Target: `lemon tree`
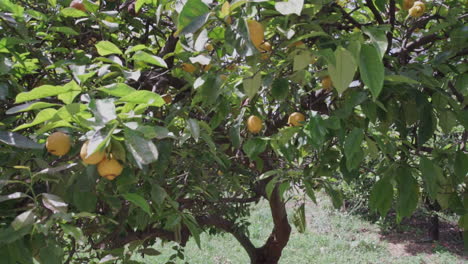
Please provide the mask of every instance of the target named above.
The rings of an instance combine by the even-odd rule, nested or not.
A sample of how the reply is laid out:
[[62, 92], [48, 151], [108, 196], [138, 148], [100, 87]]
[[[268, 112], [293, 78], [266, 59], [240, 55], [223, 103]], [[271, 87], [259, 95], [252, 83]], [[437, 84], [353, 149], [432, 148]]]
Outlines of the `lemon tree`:
[[[157, 241], [175, 241], [182, 247], [192, 238], [203, 249], [200, 239], [201, 232], [232, 234], [247, 252], [252, 263], [278, 263], [291, 235], [292, 223], [301, 232], [305, 232], [305, 199], [315, 200], [315, 191], [326, 190], [337, 208], [344, 202], [337, 184], [371, 176], [375, 183], [370, 190], [369, 206], [384, 216], [394, 207], [398, 221], [411, 215], [424, 199], [458, 215], [460, 228], [468, 231], [467, 155], [468, 91], [466, 1], [441, 1], [364, 0], [354, 1], [308, 0], [271, 1], [263, 0], [205, 1], [133, 0], [72, 0], [23, 1], [0, 0], [0, 259], [6, 263], [141, 263], [130, 258], [135, 254], [154, 255], [159, 253], [155, 247]], [[268, 200], [274, 225], [270, 235], [262, 245], [253, 245], [247, 230], [250, 205], [262, 199]], [[295, 208], [293, 215], [287, 216], [286, 203]], [[179, 250], [172, 258], [184, 258]]]

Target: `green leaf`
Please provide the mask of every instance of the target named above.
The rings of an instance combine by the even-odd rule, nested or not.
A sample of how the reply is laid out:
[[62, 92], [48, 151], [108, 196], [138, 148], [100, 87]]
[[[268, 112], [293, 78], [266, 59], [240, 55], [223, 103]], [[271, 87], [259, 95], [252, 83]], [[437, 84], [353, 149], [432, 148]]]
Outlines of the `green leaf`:
[[145, 104], [153, 106], [159, 107], [165, 104], [165, 102], [159, 94], [154, 93], [150, 91], [143, 90], [139, 90], [122, 97], [119, 101], [124, 102], [128, 102], [138, 104]]
[[39, 251], [39, 257], [41, 261], [41, 263], [54, 264], [63, 264], [64, 254], [62, 247], [59, 245], [53, 240], [49, 239], [49, 240], [44, 241], [45, 247], [42, 247]]
[[105, 56], [113, 54], [119, 54], [119, 55], [123, 54], [122, 52], [116, 45], [109, 41], [101, 41], [96, 44], [95, 45], [95, 46], [97, 49], [98, 54], [102, 56]]
[[259, 90], [262, 82], [261, 73], [256, 73], [254, 76], [246, 78], [243, 81], [243, 87], [246, 94], [250, 99], [254, 97], [252, 96], [255, 96]]
[[43, 123], [51, 119], [56, 115], [57, 111], [56, 109], [48, 108], [40, 111], [36, 116], [34, 120], [30, 123], [23, 124], [19, 126], [12, 130], [13, 132], [27, 128]]
[[120, 97], [122, 97], [126, 95], [136, 91], [133, 87], [131, 87], [124, 83], [115, 83], [113, 84], [98, 88], [98, 90], [99, 90], [113, 96]]
[[273, 98], [279, 101], [282, 101], [286, 99], [289, 94], [289, 83], [288, 79], [284, 78], [277, 78], [279, 79], [275, 79], [272, 84], [272, 90], [271, 90]]
[[393, 186], [390, 181], [386, 178], [382, 178], [374, 184], [372, 188], [369, 201], [369, 205], [372, 210], [377, 210], [383, 218], [385, 217], [392, 205], [393, 195]]
[[11, 132], [4, 131], [0, 131], [0, 142], [2, 142], [8, 145], [13, 146], [18, 148], [29, 149], [43, 149], [44, 145], [43, 144], [39, 144], [32, 140], [20, 134]]
[[351, 53], [342, 47], [338, 47], [334, 53], [335, 57], [335, 64], [329, 62], [328, 66], [328, 70], [330, 74], [333, 83], [339, 94], [342, 94], [349, 86], [352, 81], [353, 81], [354, 75], [357, 69], [357, 65]]
[[77, 9], [69, 7], [62, 9], [60, 12], [61, 15], [65, 17], [70, 17], [74, 18], [85, 17], [87, 16], [87, 13]]
[[114, 103], [114, 99], [110, 98], [105, 99], [93, 100], [92, 100], [89, 105], [90, 110], [92, 111], [95, 117], [97, 123], [102, 124], [106, 124], [111, 121], [116, 119], [117, 118], [116, 111]]
[[397, 210], [397, 222], [401, 221], [403, 217], [409, 216], [413, 213], [417, 206], [419, 198], [419, 186], [416, 180], [413, 176], [410, 168], [405, 166], [396, 169], [396, 177], [398, 192], [396, 208]]
[[0, 195], [0, 202], [16, 199], [18, 199], [28, 197], [25, 193], [19, 192], [15, 192], [7, 195]]
[[361, 77], [364, 83], [370, 89], [375, 101], [383, 88], [384, 76], [384, 66], [379, 56], [377, 49], [373, 46], [367, 44], [363, 44], [361, 48], [359, 67]]
[[309, 198], [316, 204], [317, 204], [317, 202], [314, 190], [312, 185], [309, 181], [305, 180], [304, 183], [306, 193]]
[[429, 104], [424, 104], [424, 105], [419, 111], [419, 118], [420, 122], [418, 128], [418, 145], [421, 146], [429, 140], [432, 136], [436, 128], [436, 119], [433, 112], [432, 106]]
[[61, 226], [65, 234], [72, 236], [79, 244], [83, 245], [87, 242], [86, 238], [83, 233], [81, 229], [77, 227], [70, 225], [66, 224], [62, 224]]
[[[178, 19], [178, 26], [177, 24], [178, 29], [177, 32], [180, 33], [186, 27], [190, 24], [197, 20], [197, 19], [200, 20], [200, 17], [205, 17], [206, 20], [207, 14], [209, 11], [209, 7], [204, 3], [200, 0], [188, 0], [185, 4], [180, 13]], [[192, 29], [191, 32], [197, 31]]]
[[334, 208], [339, 209], [343, 204], [343, 197], [341, 192], [333, 186], [332, 186], [329, 184], [325, 184], [325, 190], [326, 192], [330, 197], [332, 201]]
[[16, 217], [12, 222], [11, 225], [12, 226], [14, 230], [19, 230], [24, 227], [32, 225], [34, 222], [35, 214], [33, 213], [33, 209], [31, 209], [29, 210], [24, 212], [17, 216]]
[[108, 127], [104, 127], [94, 132], [89, 140], [88, 144], [88, 148], [87, 152], [88, 154], [92, 154], [96, 152], [97, 151], [104, 149], [108, 144], [114, 130]]
[[303, 203], [297, 208], [296, 208], [294, 212], [292, 221], [299, 233], [305, 233], [307, 225], [306, 226], [305, 209], [305, 204]]
[[[382, 59], [386, 51], [388, 46], [388, 42], [386, 34], [384, 28], [370, 27], [362, 27], [362, 31], [367, 35], [368, 35], [373, 45], [377, 49], [379, 56], [380, 59]], [[379, 1], [384, 1], [382, 0], [376, 0]]]
[[348, 170], [352, 170], [358, 167], [363, 157], [363, 151], [361, 147], [361, 144], [364, 138], [364, 132], [362, 129], [358, 128], [354, 128], [348, 135], [346, 138], [344, 145], [344, 153], [346, 157], [346, 166]]
[[5, 112], [8, 115], [13, 114], [21, 112], [25, 112], [35, 110], [37, 110], [54, 106], [58, 106], [58, 104], [49, 103], [43, 102], [30, 102], [24, 104], [13, 107], [9, 109]]
[[252, 138], [245, 142], [243, 146], [243, 150], [249, 158], [254, 159], [259, 154], [265, 151], [265, 150], [267, 146], [267, 141], [264, 140], [260, 138]]
[[401, 75], [386, 75], [384, 79], [385, 81], [401, 83], [416, 84], [420, 83], [419, 82], [408, 77]]
[[422, 176], [422, 178], [425, 184], [425, 190], [429, 195], [432, 199], [436, 199], [436, 196], [439, 191], [439, 187], [438, 180], [439, 179], [443, 177], [443, 172], [441, 168], [435, 164], [430, 160], [424, 157], [421, 157], [419, 166]]
[[122, 195], [125, 199], [129, 201], [135, 205], [139, 207], [150, 216], [152, 215], [151, 212], [150, 207], [148, 203], [143, 197], [138, 194], [134, 193], [127, 193]]
[[167, 65], [165, 61], [161, 58], [157, 56], [152, 55], [143, 51], [137, 51], [132, 57], [133, 60], [138, 61], [139, 61], [155, 65], [160, 67], [167, 68]]
[[43, 193], [42, 196], [42, 202], [44, 206], [55, 213], [61, 212], [62, 213], [66, 213], [68, 208], [67, 202], [66, 204], [63, 200], [63, 199], [58, 196], [51, 194], [47, 193]]
[[383, 13], [384, 12], [386, 12], [385, 5], [388, 0], [374, 0], [376, 6], [379, 10], [380, 11]]
[[324, 127], [324, 122], [320, 115], [314, 115], [309, 118], [309, 122], [305, 125], [304, 131], [309, 138], [310, 138], [312, 146], [318, 148], [322, 145], [325, 140], [325, 137], [327, 133], [327, 130], [325, 126]]
[[63, 33], [67, 35], [69, 35], [76, 36], [80, 34], [73, 29], [73, 28], [63, 26], [61, 27], [51, 27], [50, 30], [53, 31]]
[[468, 154], [466, 154], [462, 151], [458, 151], [456, 154], [455, 158], [454, 167], [455, 176], [457, 177], [459, 182], [463, 182], [466, 178], [468, 175]]
[[157, 206], [161, 207], [163, 204], [163, 203], [167, 196], [168, 197], [167, 193], [164, 188], [163, 188], [157, 184], [152, 184], [151, 191], [151, 196], [152, 200]]
[[275, 3], [275, 8], [280, 14], [285, 15], [295, 14], [299, 16], [301, 15], [301, 12], [304, 4], [304, 0], [289, 0], [287, 1], [280, 1]]
[[125, 143], [128, 149], [132, 154], [136, 161], [140, 164], [146, 165], [152, 163], [158, 159], [158, 151], [156, 145], [150, 140], [144, 138], [138, 133], [126, 128], [124, 131], [125, 137]]
[[80, 92], [81, 88], [73, 81], [72, 82], [68, 84], [63, 86], [59, 86], [45, 85], [35, 88], [28, 92], [19, 93], [16, 97], [15, 103], [20, 103], [37, 99], [39, 99], [47, 97], [54, 96], [71, 91], [72, 90], [79, 90]]
[[195, 141], [199, 141], [198, 140], [200, 136], [200, 127], [198, 121], [195, 119], [191, 118], [187, 120], [187, 127]]

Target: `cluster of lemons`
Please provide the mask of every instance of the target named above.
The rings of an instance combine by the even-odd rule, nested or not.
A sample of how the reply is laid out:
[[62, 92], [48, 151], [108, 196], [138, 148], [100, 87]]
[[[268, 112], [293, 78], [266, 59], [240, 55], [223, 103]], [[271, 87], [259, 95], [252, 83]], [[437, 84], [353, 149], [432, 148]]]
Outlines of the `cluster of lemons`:
[[[112, 154], [107, 157], [105, 150], [98, 151], [90, 155], [89, 156], [87, 152], [89, 141], [87, 141], [81, 146], [80, 156], [82, 160], [85, 164], [93, 165], [97, 165], [97, 168], [99, 175], [109, 180], [113, 180], [122, 173], [123, 167], [118, 160], [114, 158]], [[46, 145], [47, 151], [53, 155], [57, 156], [61, 156], [66, 155], [70, 151], [71, 147], [71, 140], [69, 135], [65, 133], [61, 132], [54, 132], [47, 138]]]
[[[262, 130], [263, 126], [263, 122], [262, 121], [258, 116], [252, 115], [247, 119], [247, 123], [246, 121], [248, 131], [254, 134], [258, 133]], [[288, 124], [292, 126], [301, 126], [303, 125], [305, 121], [305, 117], [302, 113], [298, 112], [293, 112], [295, 113], [290, 114], [288, 120]]]
[[404, 0], [403, 3], [403, 8], [404, 10], [408, 10], [409, 16], [417, 18], [418, 17], [422, 16], [424, 13], [426, 8], [424, 3], [422, 1], [408, 0]]

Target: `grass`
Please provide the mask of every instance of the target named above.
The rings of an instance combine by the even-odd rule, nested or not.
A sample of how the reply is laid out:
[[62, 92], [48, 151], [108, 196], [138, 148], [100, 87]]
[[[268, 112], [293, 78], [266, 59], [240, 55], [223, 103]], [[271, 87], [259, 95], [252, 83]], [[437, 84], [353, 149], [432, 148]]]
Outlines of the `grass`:
[[[326, 196], [318, 196], [318, 206], [310, 203], [306, 207], [306, 213], [308, 221], [307, 231], [301, 235], [293, 226], [293, 233], [280, 261], [281, 264], [309, 264], [316, 263], [320, 264], [335, 263], [357, 264], [368, 263], [397, 263], [401, 264], [424, 263], [464, 263], [461, 257], [447, 251], [441, 250], [438, 245], [432, 252], [426, 253], [403, 254], [399, 255], [389, 249], [389, 243], [381, 238], [379, 227], [353, 215], [338, 211], [332, 208], [331, 204]], [[194, 241], [190, 240], [185, 250], [185, 261], [176, 258], [173, 263], [208, 264], [237, 264], [250, 263], [247, 254], [234, 238], [229, 234], [214, 236], [203, 234], [201, 238], [203, 250], [199, 250]], [[262, 245], [268, 236], [272, 228], [272, 223], [268, 206], [264, 201], [254, 207], [250, 219], [252, 224], [249, 229], [252, 241], [257, 246]], [[136, 255], [134, 259], [146, 263], [169, 263], [170, 256], [177, 252], [172, 247], [176, 244], [168, 243], [163, 245], [159, 243], [154, 246], [163, 254], [156, 256], [143, 258]]]

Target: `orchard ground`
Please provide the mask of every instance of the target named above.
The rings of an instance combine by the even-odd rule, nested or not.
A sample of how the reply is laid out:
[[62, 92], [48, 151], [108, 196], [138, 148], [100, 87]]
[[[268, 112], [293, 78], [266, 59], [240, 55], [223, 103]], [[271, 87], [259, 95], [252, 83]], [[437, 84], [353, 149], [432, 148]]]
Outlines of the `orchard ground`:
[[[454, 219], [441, 220], [441, 241], [433, 243], [428, 241], [427, 228], [428, 223], [422, 213], [416, 214], [412, 218], [406, 219], [399, 225], [395, 224], [394, 220], [388, 220], [385, 225], [374, 224], [364, 219], [364, 215], [351, 212], [352, 210], [335, 210], [326, 194], [320, 194], [317, 198], [317, 205], [309, 201], [306, 205], [307, 228], [306, 232], [302, 234], [293, 229], [294, 233], [284, 251], [280, 263], [295, 264], [360, 263], [429, 263], [433, 264], [468, 263], [468, 255], [463, 253], [463, 243], [456, 227]], [[210, 236], [203, 233], [202, 238], [202, 250], [199, 250], [195, 242], [191, 239], [185, 249], [185, 262], [192, 264], [231, 264], [249, 263], [248, 255], [231, 235]], [[251, 220], [253, 224], [249, 230], [255, 245], [261, 245], [273, 227], [268, 206], [265, 202], [259, 202], [252, 211]], [[158, 256], [135, 256], [135, 259], [146, 263], [186, 263], [176, 258], [170, 262], [171, 255], [175, 254], [174, 243], [158, 244], [154, 247], [162, 253]]]

